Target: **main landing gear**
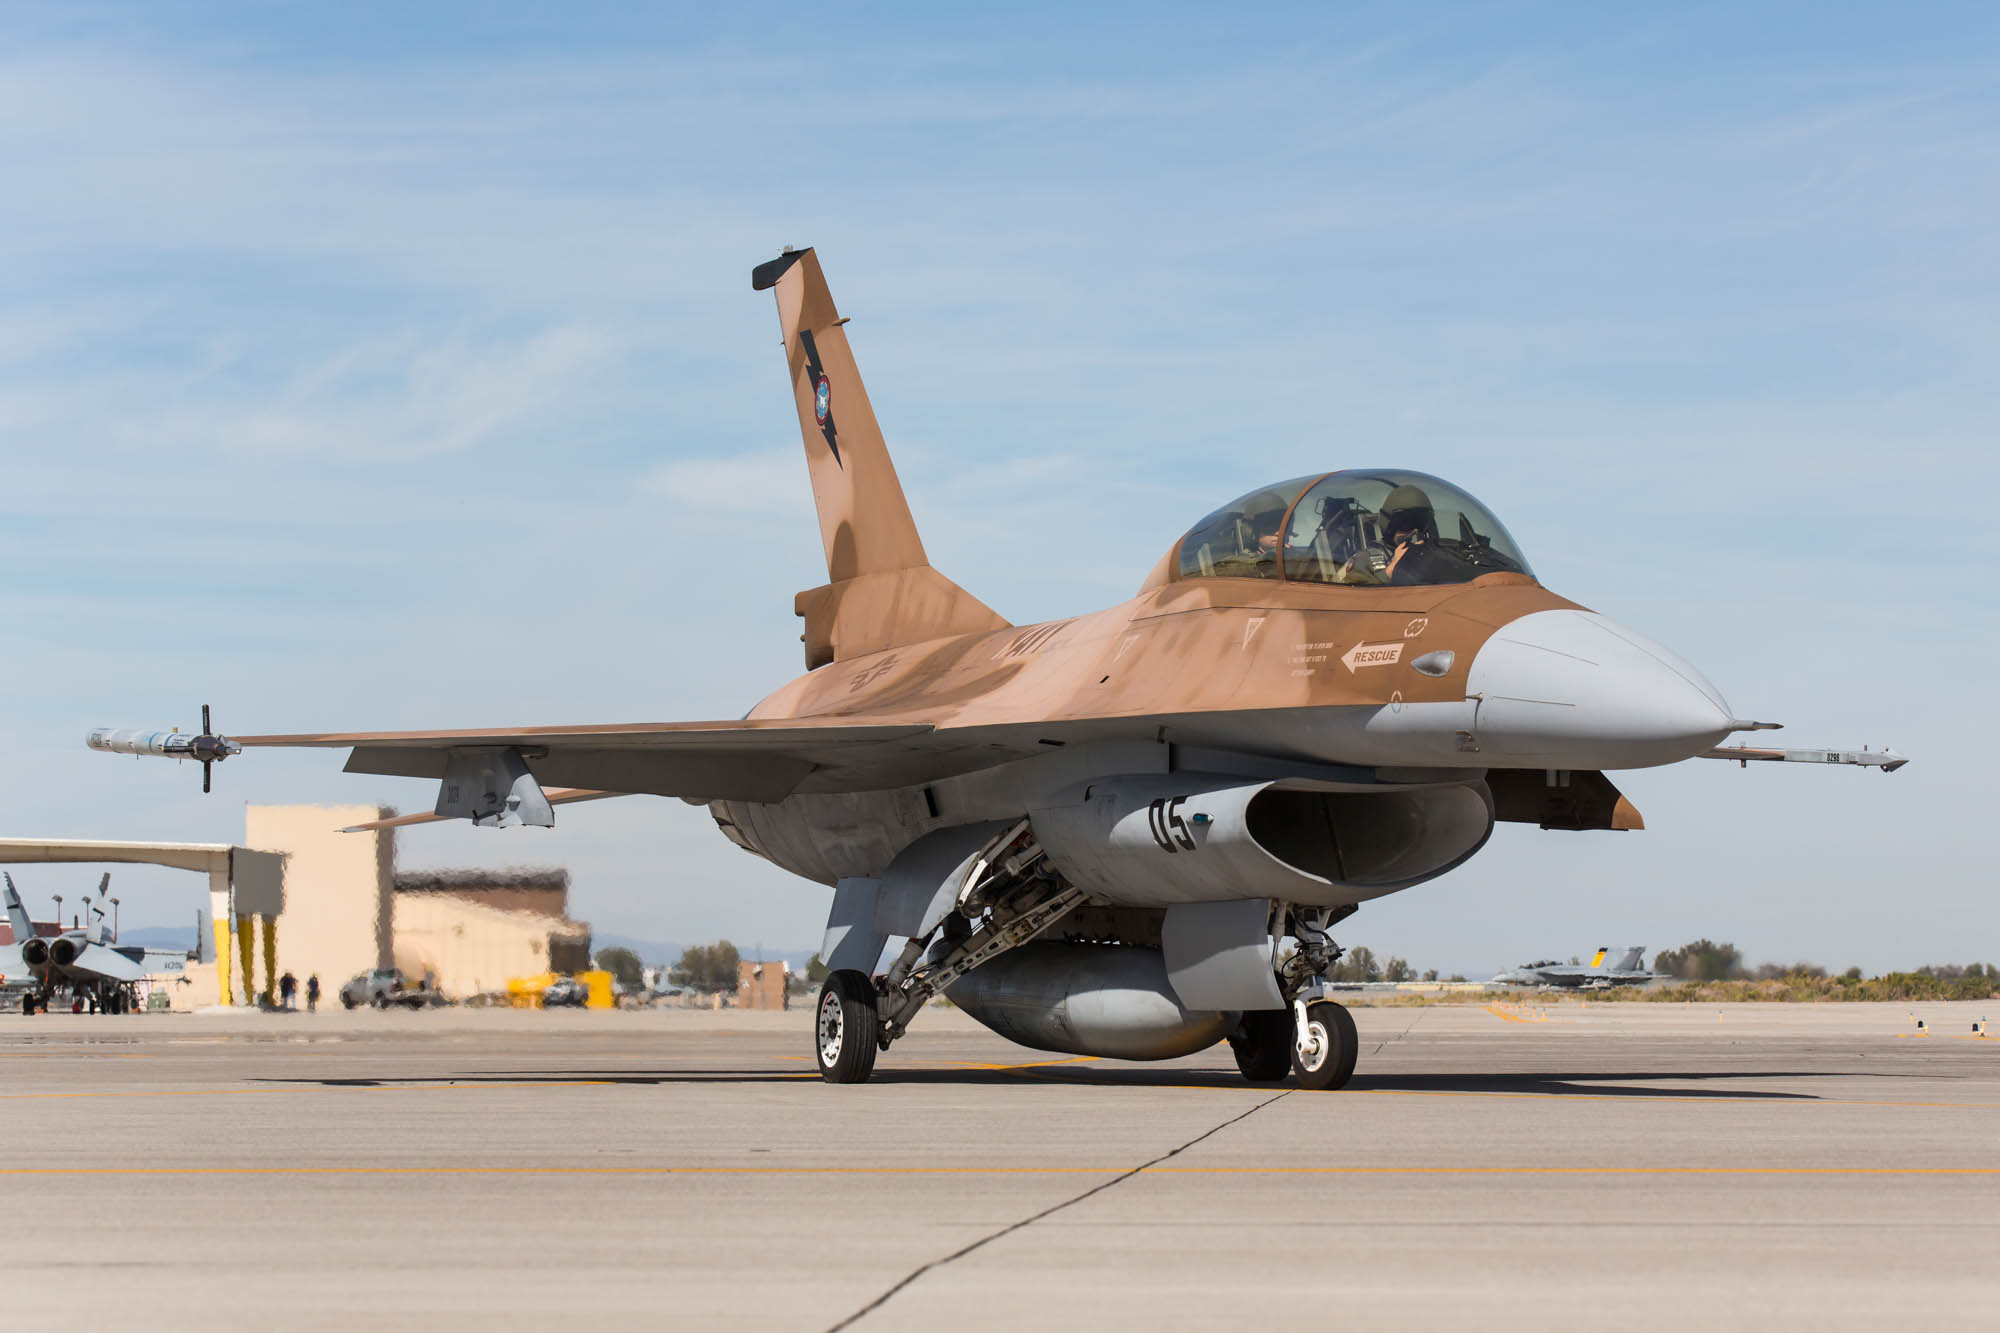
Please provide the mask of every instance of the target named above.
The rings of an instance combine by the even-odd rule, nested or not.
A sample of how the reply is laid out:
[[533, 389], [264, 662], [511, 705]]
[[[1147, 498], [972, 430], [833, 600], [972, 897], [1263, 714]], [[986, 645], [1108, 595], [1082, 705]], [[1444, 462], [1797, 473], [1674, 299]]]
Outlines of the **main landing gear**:
[[1292, 1066], [1293, 1016], [1289, 1009], [1245, 1012], [1227, 1040], [1244, 1079], [1254, 1083], [1274, 1083], [1283, 1081]]
[[972, 859], [957, 888], [954, 908], [924, 935], [911, 937], [881, 981], [857, 970], [839, 969], [828, 974], [815, 1005], [815, 1046], [821, 1077], [832, 1083], [861, 1083], [870, 1077], [878, 1054], [903, 1034], [924, 1005], [966, 973], [1031, 940], [1085, 901], [1085, 894], [1063, 882], [1050, 868], [1028, 821], [1022, 819], [990, 840]]
[[866, 1082], [873, 1070], [880, 1044], [880, 1019], [875, 990], [870, 978], [855, 970], [832, 971], [824, 980], [816, 1008], [815, 1045], [820, 1073], [826, 1081], [836, 1083]]

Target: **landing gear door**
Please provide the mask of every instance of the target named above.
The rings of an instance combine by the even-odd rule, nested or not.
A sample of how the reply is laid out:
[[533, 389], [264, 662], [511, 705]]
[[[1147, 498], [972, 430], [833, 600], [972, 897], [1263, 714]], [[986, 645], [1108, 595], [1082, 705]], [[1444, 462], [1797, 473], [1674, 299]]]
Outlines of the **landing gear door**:
[[1287, 1007], [1275, 977], [1274, 903], [1264, 898], [1174, 905], [1166, 911], [1161, 938], [1170, 983], [1183, 1006], [1190, 1011], [1238, 1011], [1281, 1010]]

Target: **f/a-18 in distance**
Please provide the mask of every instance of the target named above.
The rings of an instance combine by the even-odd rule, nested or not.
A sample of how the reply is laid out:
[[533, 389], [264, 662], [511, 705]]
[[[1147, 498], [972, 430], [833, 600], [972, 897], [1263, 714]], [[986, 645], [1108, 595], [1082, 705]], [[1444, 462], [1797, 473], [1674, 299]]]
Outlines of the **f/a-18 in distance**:
[[[803, 249], [756, 267], [752, 288], [774, 291], [825, 553], [827, 582], [796, 595], [807, 671], [737, 720], [190, 738], [179, 745], [200, 760], [271, 746], [347, 748], [346, 771], [438, 780], [435, 814], [487, 825], [550, 824], [561, 800], [644, 792], [706, 804], [721, 832], [744, 849], [833, 890], [822, 956], [831, 970], [816, 1000], [814, 1046], [826, 1079], [857, 1083], [939, 993], [1000, 1034], [1037, 1049], [1140, 1060], [1176, 1058], [1228, 1040], [1247, 1079], [1337, 1088], [1356, 1064], [1355, 1027], [1323, 982], [1341, 952], [1333, 930], [1363, 903], [1446, 874], [1479, 852], [1499, 820], [1567, 831], [1642, 827], [1605, 771], [1668, 764], [1706, 754], [1745, 723], [1699, 671], [1657, 643], [1544, 587], [1501, 521], [1460, 487], [1407, 468], [1349, 467], [1282, 480], [1221, 504], [1175, 540], [1128, 601], [1091, 615], [1015, 626], [930, 565], [815, 253]], [[98, 749], [162, 753], [157, 735], [95, 731]]]
[[1589, 964], [1563, 964], [1554, 959], [1523, 964], [1496, 974], [1492, 983], [1570, 989], [1608, 989], [1615, 986], [1643, 984], [1655, 979], [1655, 975], [1643, 965], [1644, 946], [1634, 946], [1624, 950], [1617, 961], [1606, 965], [1612, 949], [1605, 947], [1598, 948]]
[[77, 927], [51, 935], [38, 934], [9, 873], [3, 875], [5, 908], [15, 944], [0, 947], [0, 986], [19, 991], [24, 1014], [46, 1009], [52, 992], [64, 985], [97, 1013], [121, 1014], [131, 1007], [133, 984], [150, 974], [204, 955], [201, 951], [208, 934], [197, 921], [197, 953], [117, 945], [115, 933], [105, 928], [102, 903], [108, 900], [109, 872], [101, 877], [94, 906], [90, 897], [82, 897], [83, 911]]

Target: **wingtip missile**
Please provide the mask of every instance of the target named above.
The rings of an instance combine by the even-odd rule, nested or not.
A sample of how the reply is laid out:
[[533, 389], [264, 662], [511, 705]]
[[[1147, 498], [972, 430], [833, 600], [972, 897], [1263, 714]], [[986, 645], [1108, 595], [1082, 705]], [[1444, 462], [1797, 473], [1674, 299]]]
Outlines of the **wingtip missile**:
[[93, 750], [139, 756], [149, 755], [200, 762], [203, 769], [203, 792], [211, 791], [211, 765], [243, 751], [239, 742], [213, 732], [210, 705], [202, 705], [202, 729], [197, 733], [184, 733], [175, 728], [164, 732], [129, 729], [97, 728], [85, 734], [86, 745]]

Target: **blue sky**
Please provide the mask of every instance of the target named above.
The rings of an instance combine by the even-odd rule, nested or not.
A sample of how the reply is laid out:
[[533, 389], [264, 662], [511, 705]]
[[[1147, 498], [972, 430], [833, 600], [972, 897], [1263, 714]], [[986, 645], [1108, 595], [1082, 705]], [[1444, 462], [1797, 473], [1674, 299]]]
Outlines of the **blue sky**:
[[[1450, 477], [1499, 511], [1549, 585], [1669, 644], [1704, 668], [1741, 714], [1785, 720], [1793, 744], [1894, 744], [1919, 759], [1901, 774], [1687, 765], [1620, 779], [1652, 825], [1643, 835], [1503, 833], [1466, 868], [1357, 916], [1354, 940], [1466, 971], [1609, 943], [1732, 937], [1754, 958], [1881, 966], [2000, 955], [1984, 839], [1995, 599], [1984, 565], [1996, 485], [2000, 17], [1989, 6], [1425, 6], [1037, 9], [62, 4], [0, 14], [0, 541], [10, 833], [233, 838], [245, 800], [431, 800], [421, 784], [340, 775], [337, 755], [262, 755], [227, 766], [207, 801], [187, 773], [84, 753], [88, 725], [189, 723], [204, 698], [237, 731], [732, 717], [799, 669], [791, 595], [824, 577], [770, 300], [748, 291], [747, 269], [786, 243], [818, 246], [935, 563], [1018, 623], [1073, 614], [1127, 597], [1176, 534], [1222, 499], [1274, 479], [1337, 466], [1403, 464]], [[565, 810], [555, 832], [435, 830], [404, 838], [404, 863], [557, 862], [574, 868], [578, 914], [630, 935], [809, 943], [824, 894], [735, 851], [685, 805], [641, 799]], [[184, 920], [194, 883], [128, 871], [137, 919]]]

